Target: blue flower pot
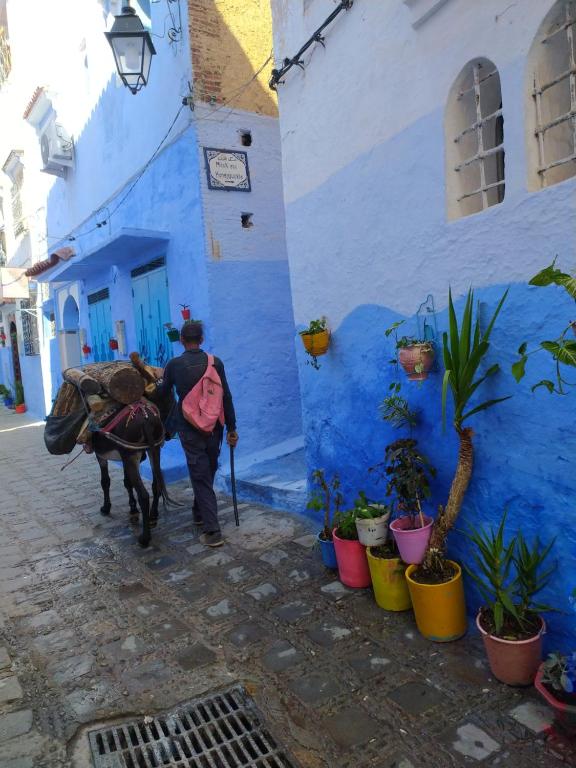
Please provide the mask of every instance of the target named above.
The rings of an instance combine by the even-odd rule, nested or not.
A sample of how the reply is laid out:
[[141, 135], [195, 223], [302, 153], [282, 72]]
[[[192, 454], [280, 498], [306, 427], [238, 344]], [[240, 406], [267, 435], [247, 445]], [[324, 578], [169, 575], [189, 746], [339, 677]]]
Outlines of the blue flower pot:
[[318, 534], [318, 541], [320, 546], [321, 554], [324, 565], [328, 568], [336, 570], [338, 568], [334, 545], [333, 541], [327, 541], [320, 538], [320, 534]]
[[9, 397], [4, 397], [4, 404], [7, 408], [11, 408], [14, 407], [14, 402], [13, 398]]

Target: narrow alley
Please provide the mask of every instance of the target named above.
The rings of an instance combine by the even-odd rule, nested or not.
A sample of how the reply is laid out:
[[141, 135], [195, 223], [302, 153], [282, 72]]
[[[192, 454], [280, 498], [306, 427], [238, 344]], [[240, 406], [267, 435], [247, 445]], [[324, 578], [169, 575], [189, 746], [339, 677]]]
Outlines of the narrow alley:
[[240, 507], [241, 526], [236, 529], [229, 500], [219, 500], [226, 546], [215, 552], [203, 549], [191, 524], [189, 487], [184, 483], [171, 485], [171, 494], [185, 505], [163, 514], [149, 550], [140, 549], [128, 524], [127, 503], [119, 472], [113, 474], [112, 517], [102, 518], [98, 468], [93, 457], [82, 456], [62, 473], [63, 458], [48, 456], [42, 440], [43, 424], [0, 408], [1, 525], [0, 560], [0, 765], [4, 768], [46, 768], [183, 765], [222, 766], [247, 765], [241, 749], [227, 751], [236, 735], [216, 737], [206, 757], [184, 764], [149, 745], [137, 746], [135, 762], [119, 762], [113, 740], [99, 758], [91, 758], [87, 733], [118, 722], [152, 724], [146, 733], [154, 742], [154, 716], [167, 717], [182, 704], [227, 690], [244, 702], [253, 698], [264, 736], [253, 741], [253, 766], [416, 768], [474, 765], [541, 768], [576, 765], [576, 751], [553, 730], [549, 711], [540, 704], [534, 692], [509, 688], [491, 679], [477, 636], [447, 645], [432, 645], [419, 636], [411, 614], [395, 614], [379, 610], [369, 590], [347, 590], [321, 563], [310, 523], [303, 518], [244, 504]]

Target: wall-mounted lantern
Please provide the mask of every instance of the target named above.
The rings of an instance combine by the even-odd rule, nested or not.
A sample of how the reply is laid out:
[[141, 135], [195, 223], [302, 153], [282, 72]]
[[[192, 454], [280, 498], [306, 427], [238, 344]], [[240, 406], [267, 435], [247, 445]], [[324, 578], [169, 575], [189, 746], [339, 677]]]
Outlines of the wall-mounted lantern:
[[140, 19], [133, 8], [129, 5], [129, 0], [124, 0], [121, 15], [116, 16], [111, 30], [105, 34], [112, 48], [118, 73], [124, 84], [134, 95], [148, 83], [152, 56], [156, 54], [150, 34], [144, 27]]

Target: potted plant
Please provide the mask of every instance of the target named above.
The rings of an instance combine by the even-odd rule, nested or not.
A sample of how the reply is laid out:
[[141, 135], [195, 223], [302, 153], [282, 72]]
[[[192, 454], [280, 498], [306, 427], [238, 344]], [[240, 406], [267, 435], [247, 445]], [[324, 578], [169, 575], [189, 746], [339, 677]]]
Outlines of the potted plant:
[[370, 572], [368, 566], [365, 547], [359, 542], [356, 524], [356, 511], [353, 509], [341, 514], [336, 518], [337, 526], [333, 531], [333, 538], [340, 579], [346, 586], [357, 588], [364, 588], [369, 586], [371, 582]]
[[340, 480], [337, 474], [329, 481], [325, 478], [324, 470], [319, 469], [312, 472], [312, 479], [316, 488], [307, 505], [308, 509], [319, 512], [324, 511], [323, 529], [318, 533], [318, 541], [323, 561], [327, 568], [338, 569], [332, 534], [334, 525], [334, 519], [339, 513], [343, 499], [340, 490]]
[[313, 368], [318, 370], [320, 366], [318, 365], [317, 357], [325, 354], [328, 350], [330, 342], [330, 332], [327, 326], [327, 318], [323, 316], [321, 318], [311, 321], [306, 329], [300, 332], [300, 336], [303, 342], [305, 349], [311, 360], [309, 361]]
[[500, 370], [496, 363], [479, 375], [478, 371], [490, 347], [489, 341], [495, 323], [507, 295], [507, 290], [500, 300], [485, 331], [481, 332], [478, 312], [474, 323], [474, 293], [469, 290], [459, 328], [451, 293], [449, 293], [449, 332], [443, 334], [443, 356], [445, 367], [442, 390], [442, 419], [445, 424], [448, 390], [452, 396], [454, 407], [453, 424], [459, 440], [458, 460], [446, 507], [440, 507], [433, 528], [425, 558], [422, 564], [409, 566], [406, 573], [418, 629], [427, 638], [441, 642], [451, 641], [463, 635], [467, 628], [465, 600], [460, 566], [445, 556], [447, 538], [459, 515], [472, 474], [474, 452], [472, 428], [463, 425], [469, 418], [509, 398], [495, 398], [470, 406], [470, 400], [484, 383]]
[[372, 546], [379, 546], [385, 544], [388, 536], [388, 523], [391, 512], [389, 505], [370, 501], [367, 498], [365, 493], [361, 491], [358, 498], [355, 503], [355, 508], [356, 516], [355, 520], [359, 540], [361, 544], [367, 547]]
[[394, 539], [390, 539], [384, 545], [367, 548], [367, 557], [376, 603], [385, 610], [394, 611], [404, 611], [411, 608], [411, 600], [405, 576], [406, 565], [400, 558]]
[[111, 350], [118, 350], [119, 346], [117, 339], [113, 338], [112, 337], [109, 341], [109, 346]]
[[436, 470], [419, 450], [417, 440], [410, 438], [402, 438], [390, 444], [386, 447], [383, 475], [387, 478], [386, 494], [394, 499], [398, 516], [390, 525], [402, 559], [405, 563], [419, 563], [423, 560], [431, 533], [434, 518], [424, 515], [422, 508], [422, 500], [430, 498], [430, 478], [436, 476]]
[[5, 387], [4, 388], [3, 400], [5, 407], [10, 408], [14, 408], [14, 399], [11, 390]]
[[181, 309], [181, 313], [183, 321], [190, 321], [191, 317], [191, 311], [189, 307], [189, 305], [184, 304], [180, 304]]
[[549, 654], [547, 658], [540, 666], [536, 675], [535, 686], [538, 691], [553, 709], [555, 713], [557, 721], [571, 732], [576, 729], [576, 651], [567, 654], [555, 653]]
[[15, 397], [14, 404], [16, 413], [20, 413], [21, 414], [26, 412], [26, 407], [24, 397], [24, 392], [22, 383], [18, 380], [15, 384]]
[[2, 330], [0, 333], [0, 343], [2, 347], [5, 347], [6, 343], [6, 337], [7, 339], [5, 332]]
[[422, 381], [426, 379], [434, 363], [435, 355], [435, 351], [432, 342], [418, 339], [412, 337], [404, 336], [396, 341], [396, 346], [398, 357], [400, 364], [411, 381]]
[[84, 356], [89, 356], [91, 353], [91, 348], [89, 345], [85, 344], [82, 347], [82, 352]]
[[180, 331], [176, 328], [174, 328], [172, 323], [164, 323], [166, 328], [169, 341], [173, 343], [179, 341], [180, 337]]
[[507, 545], [504, 540], [506, 516], [505, 512], [497, 530], [470, 529], [467, 535], [475, 546], [474, 567], [464, 566], [467, 573], [477, 584], [485, 604], [479, 611], [476, 622], [482, 637], [492, 673], [500, 681], [513, 686], [526, 686], [532, 684], [541, 661], [542, 651], [542, 636], [545, 630], [545, 623], [539, 614], [551, 608], [535, 602], [536, 596], [548, 583], [554, 567], [542, 572], [542, 567], [550, 552], [553, 542], [542, 548], [537, 538], [530, 547], [520, 531]]

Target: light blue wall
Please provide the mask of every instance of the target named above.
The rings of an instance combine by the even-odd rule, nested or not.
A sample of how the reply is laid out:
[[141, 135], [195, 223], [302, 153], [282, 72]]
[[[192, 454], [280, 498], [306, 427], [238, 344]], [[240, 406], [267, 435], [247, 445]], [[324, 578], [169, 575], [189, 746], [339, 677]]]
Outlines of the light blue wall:
[[[316, 467], [341, 474], [348, 503], [360, 489], [379, 495], [368, 468], [383, 458], [385, 445], [397, 437], [381, 420], [377, 409], [395, 375], [392, 342], [383, 332], [395, 320], [407, 318], [406, 333], [416, 334], [416, 309], [432, 293], [438, 310], [437, 322], [440, 333], [445, 329], [448, 286], [452, 285], [460, 312], [467, 286], [475, 285], [484, 323], [509, 284], [512, 290], [495, 330], [489, 361], [500, 362], [503, 372], [484, 389], [483, 396], [515, 395], [512, 400], [474, 418], [476, 465], [458, 529], [450, 538], [450, 553], [462, 561], [469, 554], [460, 529], [467, 523], [496, 523], [507, 506], [511, 532], [521, 528], [529, 538], [539, 535], [544, 542], [557, 537], [553, 555], [559, 566], [545, 598], [560, 611], [547, 615], [549, 647], [573, 643], [576, 620], [568, 595], [576, 588], [576, 546], [574, 500], [576, 485], [575, 393], [563, 398], [529, 390], [543, 376], [553, 378], [552, 362], [543, 355], [531, 359], [527, 379], [518, 387], [509, 372], [520, 342], [554, 338], [574, 316], [574, 305], [559, 290], [528, 288], [527, 280], [556, 256], [566, 269], [573, 267], [576, 253], [573, 224], [576, 211], [576, 186], [574, 179], [536, 193], [526, 192], [521, 115], [504, 112], [507, 141], [505, 202], [478, 215], [448, 223], [445, 210], [443, 110], [437, 110], [337, 171], [315, 189], [287, 206], [288, 243], [297, 324], [302, 327], [312, 318], [327, 313], [335, 335], [318, 372], [307, 366], [301, 344], [297, 341], [309, 472]], [[458, 456], [454, 431], [441, 434], [440, 372], [421, 385], [405, 383], [404, 391], [412, 405], [421, 408], [422, 421], [415, 435], [439, 472], [430, 509], [445, 503]], [[521, 87], [523, 69], [520, 61], [503, 73], [503, 82]], [[478, 595], [468, 583], [468, 606], [472, 614], [478, 606]]]

